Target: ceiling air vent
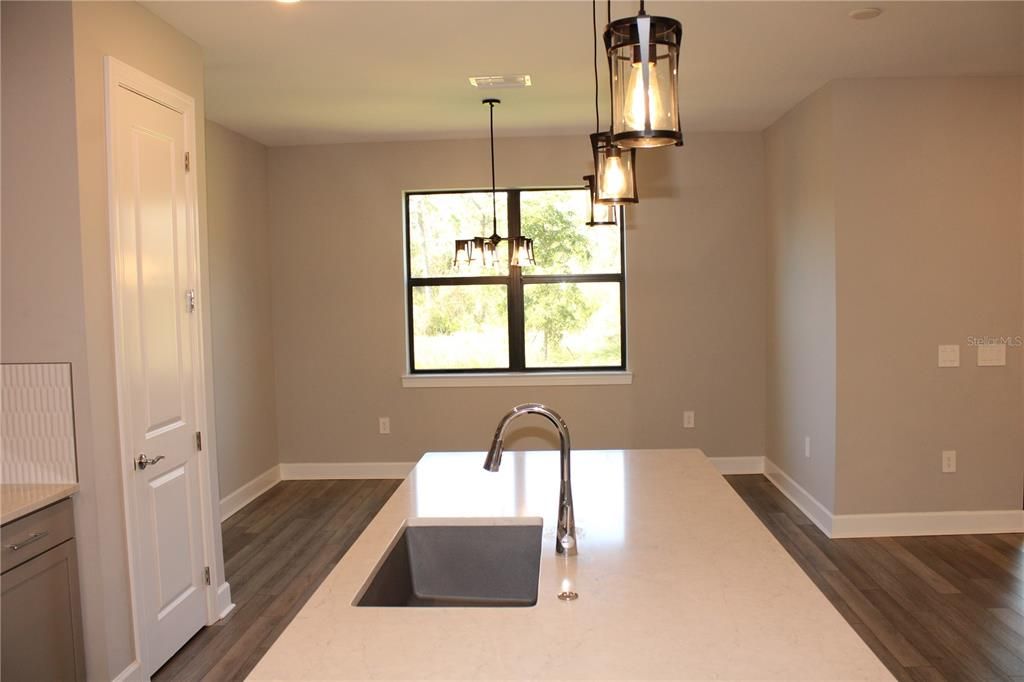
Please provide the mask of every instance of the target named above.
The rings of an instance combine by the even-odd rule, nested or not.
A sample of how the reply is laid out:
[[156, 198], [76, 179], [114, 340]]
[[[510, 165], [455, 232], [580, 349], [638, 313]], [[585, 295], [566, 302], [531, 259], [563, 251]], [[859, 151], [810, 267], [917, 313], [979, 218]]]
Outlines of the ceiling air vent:
[[523, 88], [531, 86], [531, 77], [528, 75], [487, 75], [469, 77], [469, 81], [472, 86], [481, 89], [496, 89]]

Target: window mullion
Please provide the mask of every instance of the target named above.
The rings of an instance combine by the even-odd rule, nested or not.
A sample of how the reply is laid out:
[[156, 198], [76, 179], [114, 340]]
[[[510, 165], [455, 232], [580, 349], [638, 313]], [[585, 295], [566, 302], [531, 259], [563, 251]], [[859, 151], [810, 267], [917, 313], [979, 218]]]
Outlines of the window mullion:
[[[513, 371], [521, 371], [525, 369], [525, 345], [523, 288], [521, 268], [509, 266], [508, 306], [509, 320], [509, 342], [510, 366]], [[521, 236], [520, 190], [512, 190], [507, 193], [508, 229], [509, 246], [511, 246], [511, 240]], [[511, 247], [508, 252], [511, 259]]]

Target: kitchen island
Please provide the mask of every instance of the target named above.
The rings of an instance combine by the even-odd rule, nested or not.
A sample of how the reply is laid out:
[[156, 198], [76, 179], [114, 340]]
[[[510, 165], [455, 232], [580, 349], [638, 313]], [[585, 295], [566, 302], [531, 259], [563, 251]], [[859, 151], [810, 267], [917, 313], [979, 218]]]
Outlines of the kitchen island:
[[[558, 452], [507, 453], [500, 472], [483, 471], [484, 453], [427, 453], [253, 671], [249, 679], [655, 679], [892, 680], [892, 676], [765, 528], [699, 450], [579, 450], [571, 455], [579, 554], [569, 558], [553, 552], [559, 486]], [[532, 607], [354, 607], [354, 602], [408, 519], [456, 523], [465, 518], [543, 517], [544, 529], [538, 602]], [[560, 601], [556, 596], [567, 589], [579, 593], [578, 601]]]

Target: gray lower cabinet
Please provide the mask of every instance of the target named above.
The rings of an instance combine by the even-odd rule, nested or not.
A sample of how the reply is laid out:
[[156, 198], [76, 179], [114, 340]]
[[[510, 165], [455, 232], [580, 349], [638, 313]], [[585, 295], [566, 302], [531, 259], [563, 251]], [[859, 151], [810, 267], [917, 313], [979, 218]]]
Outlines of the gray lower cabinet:
[[1, 528], [3, 561], [0, 583], [3, 626], [0, 632], [0, 676], [4, 681], [65, 680], [84, 680], [85, 673], [76, 552], [73, 534], [73, 514], [70, 500], [64, 500], [6, 525]]

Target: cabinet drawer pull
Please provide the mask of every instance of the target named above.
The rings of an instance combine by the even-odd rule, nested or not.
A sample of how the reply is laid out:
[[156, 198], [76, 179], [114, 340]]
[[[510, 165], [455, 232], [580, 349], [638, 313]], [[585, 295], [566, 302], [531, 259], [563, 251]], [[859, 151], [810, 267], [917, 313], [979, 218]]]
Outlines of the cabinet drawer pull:
[[26, 546], [36, 542], [42, 539], [48, 535], [47, 531], [33, 532], [25, 539], [14, 544], [7, 545], [7, 549], [14, 551], [18, 551]]

